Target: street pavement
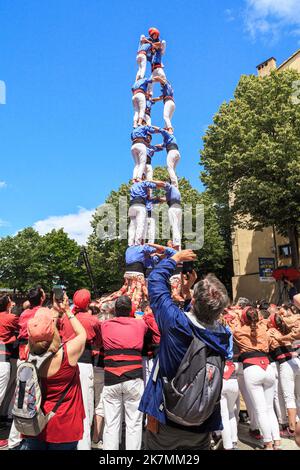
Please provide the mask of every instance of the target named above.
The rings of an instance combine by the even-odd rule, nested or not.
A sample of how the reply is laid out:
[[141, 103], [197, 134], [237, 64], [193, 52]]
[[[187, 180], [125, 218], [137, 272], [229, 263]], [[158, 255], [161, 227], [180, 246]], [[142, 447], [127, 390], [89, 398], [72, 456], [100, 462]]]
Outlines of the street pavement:
[[[241, 450], [258, 450], [262, 449], [262, 443], [253, 438], [249, 434], [249, 425], [245, 424], [239, 424], [239, 428], [238, 435], [239, 436], [238, 447]], [[282, 450], [300, 450], [293, 439], [282, 439]], [[9, 427], [4, 427], [0, 426], [0, 439], [6, 439], [9, 434]], [[222, 450], [222, 442], [221, 440], [217, 447], [216, 451]], [[7, 450], [6, 448], [1, 450]]]

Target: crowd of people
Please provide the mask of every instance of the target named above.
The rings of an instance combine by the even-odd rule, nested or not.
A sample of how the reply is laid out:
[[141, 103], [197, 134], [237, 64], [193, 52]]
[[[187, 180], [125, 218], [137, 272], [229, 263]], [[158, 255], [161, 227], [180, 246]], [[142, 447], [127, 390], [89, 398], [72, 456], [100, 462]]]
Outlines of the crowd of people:
[[[280, 449], [282, 436], [298, 440], [297, 425], [300, 414], [300, 361], [298, 356], [300, 339], [300, 295], [296, 296], [292, 305], [276, 306], [265, 301], [254, 303], [245, 298], [240, 298], [236, 305], [230, 305], [226, 289], [212, 273], [196, 283], [197, 273], [181, 274], [181, 295], [183, 302], [175, 300], [170, 287], [170, 280], [176, 268], [186, 261], [195, 260], [195, 254], [188, 249], [159, 261], [149, 276], [141, 307], [138, 311], [128, 295], [120, 295], [114, 301], [108, 296], [93, 301], [89, 291], [82, 289], [75, 293], [71, 302], [65, 293], [63, 300], [57, 301], [54, 294], [50, 305], [42, 288], [37, 287], [30, 290], [21, 314], [17, 313], [10, 295], [2, 294], [0, 300], [0, 404], [6, 400], [6, 414], [11, 418], [17, 405], [15, 383], [16, 366], [26, 362], [29, 355], [42, 357], [46, 353], [52, 353], [39, 370], [42, 393], [42, 408], [47, 415], [64, 394], [62, 403], [39, 435], [33, 436], [20, 434], [13, 419], [8, 439], [0, 442], [1, 448], [18, 449], [70, 449], [86, 450], [91, 449], [118, 450], [122, 444], [127, 450], [148, 449], [159, 450], [182, 449], [210, 449], [212, 433], [222, 436], [224, 450], [238, 449], [238, 422], [247, 414], [249, 422], [249, 432], [267, 451]], [[225, 361], [220, 399], [210, 417], [199, 426], [184, 426], [171, 421], [164, 408], [164, 378], [173, 379], [193, 337], [198, 338]]]

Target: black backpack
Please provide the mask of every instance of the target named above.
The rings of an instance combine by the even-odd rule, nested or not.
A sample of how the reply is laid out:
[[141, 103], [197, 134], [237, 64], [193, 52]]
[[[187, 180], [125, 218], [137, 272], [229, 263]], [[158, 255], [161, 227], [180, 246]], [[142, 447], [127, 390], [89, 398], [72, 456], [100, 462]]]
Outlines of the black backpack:
[[[169, 420], [183, 426], [199, 426], [205, 422], [212, 414], [219, 403], [221, 395], [225, 362], [223, 358], [207, 346], [199, 338], [194, 337], [182, 361], [174, 378], [170, 382], [166, 377], [162, 377], [163, 381], [163, 397], [164, 401], [163, 408]], [[159, 365], [157, 361], [153, 379], [155, 382], [158, 373]]]

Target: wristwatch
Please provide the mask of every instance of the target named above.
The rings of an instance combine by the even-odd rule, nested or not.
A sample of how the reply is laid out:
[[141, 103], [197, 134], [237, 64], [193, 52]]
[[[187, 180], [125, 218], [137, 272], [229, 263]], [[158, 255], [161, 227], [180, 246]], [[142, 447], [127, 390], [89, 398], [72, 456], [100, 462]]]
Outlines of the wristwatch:
[[74, 314], [70, 314], [72, 315], [67, 315], [67, 317], [69, 320], [76, 317], [75, 316]]

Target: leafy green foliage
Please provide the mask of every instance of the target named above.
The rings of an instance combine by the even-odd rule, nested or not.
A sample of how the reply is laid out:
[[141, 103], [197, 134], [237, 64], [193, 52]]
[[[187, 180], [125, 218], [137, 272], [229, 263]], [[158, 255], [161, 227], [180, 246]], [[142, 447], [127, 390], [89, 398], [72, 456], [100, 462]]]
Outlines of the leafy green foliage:
[[33, 286], [38, 284], [45, 288], [48, 292], [52, 289], [54, 281], [65, 285], [68, 289], [68, 293], [71, 294], [78, 288], [85, 287], [89, 287], [88, 279], [84, 270], [76, 266], [76, 262], [80, 251], [80, 248], [76, 242], [70, 239], [66, 233], [62, 230], [55, 230], [41, 237], [33, 228], [26, 228], [14, 236], [10, 236], [0, 239], [0, 282], [2, 286], [17, 290], [24, 293]]
[[289, 237], [292, 243], [300, 223], [300, 106], [292, 103], [293, 83], [300, 79], [300, 74], [291, 70], [280, 73], [275, 72], [263, 79], [253, 76], [242, 76], [235, 92], [234, 99], [227, 103], [222, 104], [204, 138], [204, 147], [201, 157], [201, 163], [204, 167], [202, 179], [218, 202], [228, 207], [230, 194], [230, 215], [234, 224], [244, 228], [257, 229], [274, 225], [279, 233]]

